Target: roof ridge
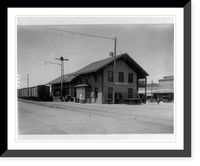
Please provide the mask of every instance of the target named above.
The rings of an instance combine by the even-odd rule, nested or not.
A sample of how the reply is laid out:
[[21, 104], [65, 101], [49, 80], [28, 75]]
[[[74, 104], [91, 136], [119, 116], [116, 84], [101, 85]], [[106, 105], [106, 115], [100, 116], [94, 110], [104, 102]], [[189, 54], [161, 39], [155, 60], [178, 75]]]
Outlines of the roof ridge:
[[[104, 59], [96, 61], [95, 61], [87, 65], [73, 73], [72, 74], [80, 73], [78, 72], [84, 69], [89, 67], [90, 66], [94, 65], [94, 64], [102, 62], [110, 59], [111, 61], [113, 59], [114, 61], [114, 57], [109, 57]], [[124, 53], [122, 54], [116, 55], [116, 59], [117, 58], [123, 55], [126, 55], [128, 53]], [[109, 63], [111, 62], [109, 60], [108, 63], [104, 64], [103, 66], [104, 66]]]
[[[110, 59], [115, 57], [109, 57], [101, 60], [96, 61], [89, 64], [96, 63], [96, 62], [104, 61], [104, 60]], [[123, 54], [116, 55], [117, 58], [118, 56], [123, 55]], [[125, 54], [125, 53], [124, 53]]]

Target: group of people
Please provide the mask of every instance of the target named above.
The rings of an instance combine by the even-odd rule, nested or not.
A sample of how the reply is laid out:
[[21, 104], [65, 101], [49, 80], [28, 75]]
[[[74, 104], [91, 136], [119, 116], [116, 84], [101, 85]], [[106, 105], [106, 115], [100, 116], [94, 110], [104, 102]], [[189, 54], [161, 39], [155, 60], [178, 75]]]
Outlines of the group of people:
[[150, 101], [151, 103], [156, 102], [157, 102], [158, 106], [160, 102], [160, 98], [155, 99], [151, 98]]

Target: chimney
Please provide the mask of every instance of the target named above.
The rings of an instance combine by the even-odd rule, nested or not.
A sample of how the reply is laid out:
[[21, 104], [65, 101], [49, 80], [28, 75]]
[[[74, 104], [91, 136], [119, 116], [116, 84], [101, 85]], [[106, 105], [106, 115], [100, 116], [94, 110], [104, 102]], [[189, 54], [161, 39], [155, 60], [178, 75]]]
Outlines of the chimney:
[[109, 56], [113, 57], [113, 52], [111, 52], [110, 51]]

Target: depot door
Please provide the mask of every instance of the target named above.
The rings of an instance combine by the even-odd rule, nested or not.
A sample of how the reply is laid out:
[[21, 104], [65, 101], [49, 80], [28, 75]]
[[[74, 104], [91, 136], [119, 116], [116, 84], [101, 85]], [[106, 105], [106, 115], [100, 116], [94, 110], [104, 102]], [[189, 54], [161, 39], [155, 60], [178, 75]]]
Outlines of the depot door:
[[98, 101], [98, 88], [95, 87], [95, 97], [94, 95], [95, 99], [96, 104]]

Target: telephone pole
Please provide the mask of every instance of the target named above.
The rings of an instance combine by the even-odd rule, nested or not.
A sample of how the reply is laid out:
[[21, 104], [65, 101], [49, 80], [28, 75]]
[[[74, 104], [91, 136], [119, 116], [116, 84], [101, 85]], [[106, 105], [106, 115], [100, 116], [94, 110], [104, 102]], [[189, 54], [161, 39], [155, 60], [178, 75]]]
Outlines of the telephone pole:
[[115, 89], [116, 75], [116, 44], [117, 40], [115, 36], [114, 41], [114, 62], [113, 71], [114, 69], [113, 76], [113, 102], [111, 103], [115, 104]]
[[27, 92], [28, 90], [27, 95], [29, 98], [29, 74], [27, 74]]
[[153, 88], [153, 80], [151, 80], [151, 102], [153, 102], [153, 92], [152, 94]]
[[[113, 103], [115, 103], [115, 80], [116, 76], [115, 78], [116, 72], [115, 73], [116, 63], [116, 44], [117, 40], [116, 37], [114, 38], [102, 36], [94, 35], [90, 34], [86, 34], [77, 32], [75, 32], [64, 30], [53, 28], [48, 27], [40, 26], [37, 25], [37, 27], [45, 28], [51, 30], [58, 31], [71, 34], [75, 35], [79, 35], [84, 36], [96, 38], [110, 40], [114, 40], [114, 65], [113, 69], [114, 67], [113, 71], [114, 69], [113, 75], [114, 73], [113, 79], [114, 77], [113, 84]], [[64, 60], [68, 61], [68, 59], [65, 59], [62, 57], [58, 58], [56, 58], [56, 60], [60, 60], [61, 62], [61, 73], [62, 77], [61, 80], [62, 78], [61, 83], [61, 88], [62, 98], [63, 96], [63, 87], [62, 83], [63, 85], [64, 75], [64, 66], [63, 62]]]
[[24, 79], [27, 80], [27, 97], [29, 97], [29, 75], [28, 73], [26, 78], [21, 78], [21, 75], [18, 75], [19, 83], [20, 85], [20, 79]]
[[61, 62], [61, 94], [62, 100], [64, 96], [63, 89], [64, 75], [64, 65], [63, 61], [69, 61], [69, 59], [65, 59], [62, 57], [58, 58], [54, 58], [57, 60], [60, 60]]

